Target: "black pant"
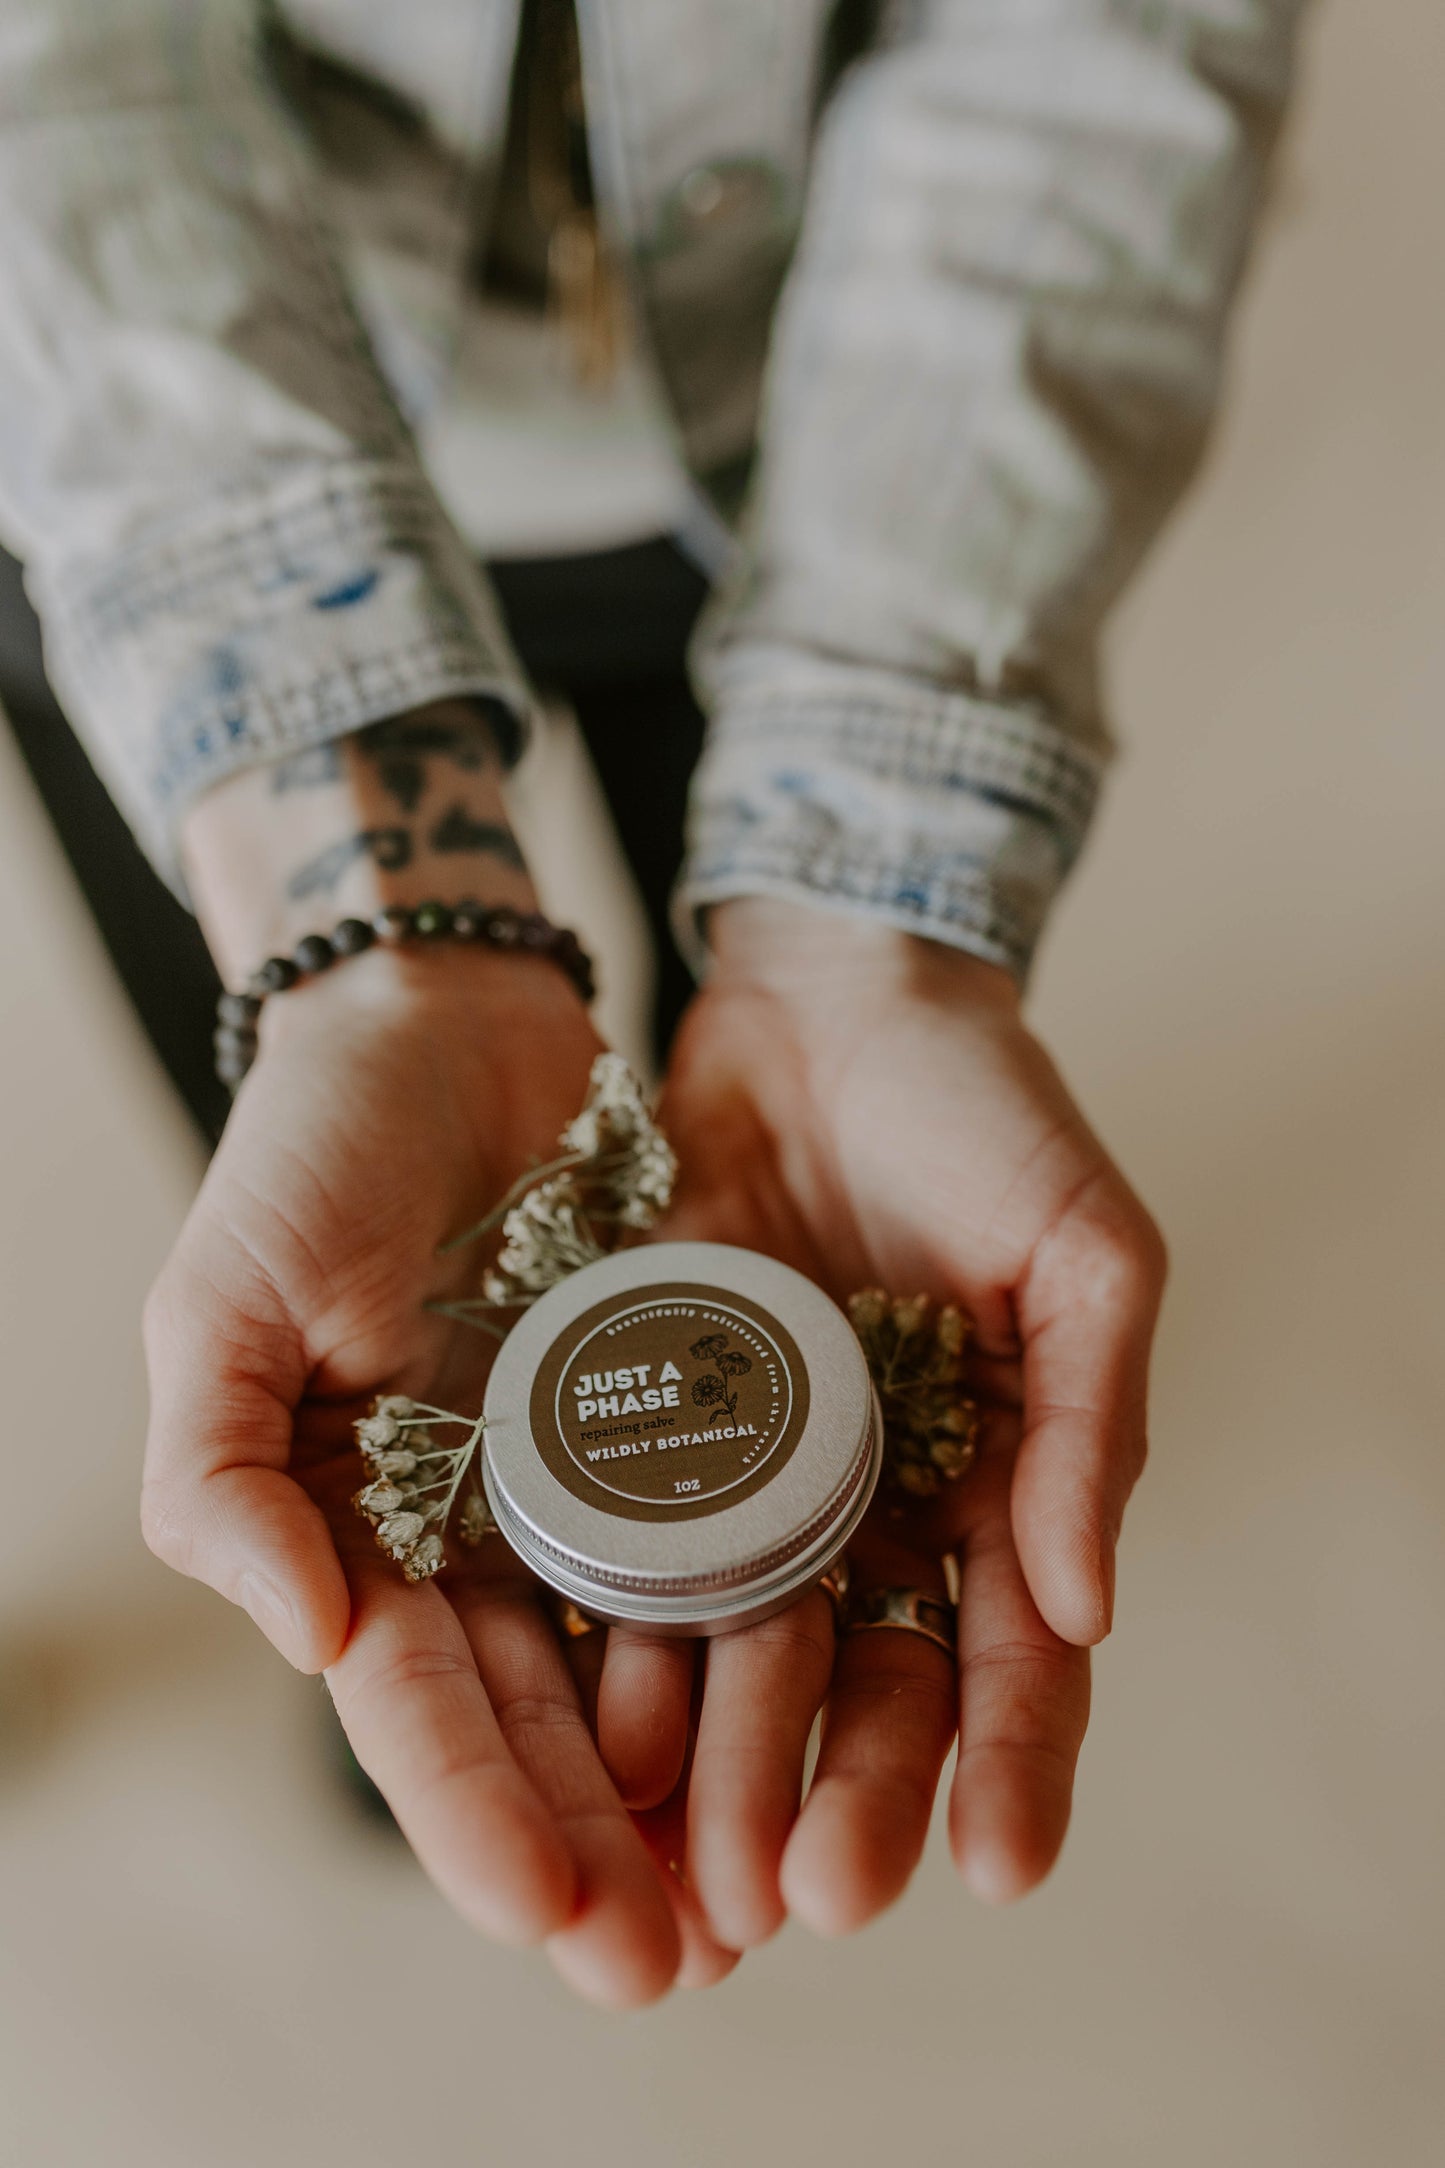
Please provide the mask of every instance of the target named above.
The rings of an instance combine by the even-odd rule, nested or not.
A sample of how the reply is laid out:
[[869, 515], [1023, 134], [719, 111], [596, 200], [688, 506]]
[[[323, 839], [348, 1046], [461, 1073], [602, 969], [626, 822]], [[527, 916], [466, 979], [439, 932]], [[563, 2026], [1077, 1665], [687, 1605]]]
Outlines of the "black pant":
[[[667, 928], [666, 902], [680, 864], [685, 792], [701, 746], [702, 721], [684, 672], [685, 645], [706, 592], [705, 580], [668, 541], [659, 540], [581, 557], [503, 562], [490, 568], [514, 642], [533, 682], [572, 705], [597, 769], [652, 927], [658, 966], [655, 1035], [661, 1057], [691, 989], [691, 979]], [[109, 953], [161, 1061], [207, 1140], [218, 1138], [230, 1102], [212, 1073], [210, 1039], [218, 981], [198, 927], [151, 870], [71, 731], [44, 675], [38, 625], [22, 590], [19, 565], [0, 552], [0, 701]]]

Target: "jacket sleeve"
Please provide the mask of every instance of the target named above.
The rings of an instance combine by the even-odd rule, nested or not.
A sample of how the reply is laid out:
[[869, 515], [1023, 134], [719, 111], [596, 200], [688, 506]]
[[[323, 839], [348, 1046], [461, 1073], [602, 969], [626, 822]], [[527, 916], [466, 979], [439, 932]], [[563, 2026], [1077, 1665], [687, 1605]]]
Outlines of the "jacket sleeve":
[[232, 770], [443, 695], [489, 694], [520, 719], [527, 699], [489, 593], [435, 499], [373, 361], [314, 213], [315, 177], [265, 67], [260, 0], [0, 0], [0, 533], [24, 563], [57, 692], [148, 852], [173, 878], [176, 823], [189, 802]]
[[704, 625], [696, 662], [713, 721], [693, 795], [688, 862], [677, 897], [679, 934], [696, 952], [707, 904], [756, 892], [850, 908], [969, 949], [1024, 974], [1053, 894], [1081, 846], [1110, 742], [1097, 671], [1101, 620], [1196, 464], [1219, 387], [1223, 333], [1287, 84], [1298, 0], [922, 0], [888, 44], [855, 67], [824, 116], [801, 241], [780, 306], [771, 356], [760, 458], [736, 570]]

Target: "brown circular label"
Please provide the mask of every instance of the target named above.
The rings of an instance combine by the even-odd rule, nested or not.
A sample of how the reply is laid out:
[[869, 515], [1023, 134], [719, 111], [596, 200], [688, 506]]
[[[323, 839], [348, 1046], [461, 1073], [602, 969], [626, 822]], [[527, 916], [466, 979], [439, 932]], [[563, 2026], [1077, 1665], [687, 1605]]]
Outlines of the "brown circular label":
[[698, 1516], [736, 1504], [768, 1482], [789, 1460], [806, 1423], [809, 1396], [806, 1370], [794, 1339], [771, 1313], [748, 1299], [701, 1284], [659, 1284], [596, 1304], [558, 1335], [535, 1372], [530, 1405], [531, 1434], [546, 1465], [573, 1495], [600, 1510], [643, 1521]]

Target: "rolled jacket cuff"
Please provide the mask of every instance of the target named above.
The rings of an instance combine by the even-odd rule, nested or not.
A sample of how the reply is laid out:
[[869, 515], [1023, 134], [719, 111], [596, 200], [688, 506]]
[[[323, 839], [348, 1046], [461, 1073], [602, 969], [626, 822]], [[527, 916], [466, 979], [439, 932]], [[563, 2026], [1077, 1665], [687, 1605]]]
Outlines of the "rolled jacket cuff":
[[179, 892], [178, 830], [188, 806], [230, 774], [444, 697], [480, 697], [491, 704], [509, 759], [519, 752], [532, 702], [488, 587], [421, 476], [404, 465], [359, 460], [227, 501], [207, 515], [110, 552], [102, 565], [31, 566], [28, 577], [45, 628], [47, 667], [62, 702], [155, 866]]
[[1025, 979], [1050, 904], [1083, 843], [1106, 755], [1067, 736], [1041, 709], [927, 687], [886, 676], [818, 665], [811, 684], [724, 683], [692, 791], [686, 860], [674, 899], [676, 937], [695, 969], [706, 966], [705, 916], [708, 906], [743, 895], [765, 895], [849, 911], [973, 952]]

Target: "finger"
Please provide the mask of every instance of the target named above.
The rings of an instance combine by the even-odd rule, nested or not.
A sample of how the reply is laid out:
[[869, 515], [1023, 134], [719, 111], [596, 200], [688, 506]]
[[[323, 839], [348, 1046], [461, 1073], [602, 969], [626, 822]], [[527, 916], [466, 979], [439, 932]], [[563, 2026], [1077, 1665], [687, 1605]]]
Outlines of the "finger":
[[922, 1499], [909, 1499], [896, 1522], [899, 1540], [913, 1552], [915, 1566], [919, 1558], [941, 1562], [947, 1553], [958, 1556], [974, 1530], [1009, 1511], [1010, 1492], [1022, 1433], [1022, 1415], [1017, 1408], [984, 1406], [978, 1410], [975, 1459], [960, 1477], [943, 1481], [937, 1493]]
[[1112, 1622], [1116, 1546], [1127, 1499], [1144, 1465], [1149, 1354], [1163, 1288], [1164, 1258], [1159, 1239], [1122, 1184], [1084, 1218], [1065, 1226], [1043, 1247], [1018, 1295], [1024, 1343], [1024, 1436], [1018, 1458], [1011, 1511], [1019, 1558], [1040, 1613], [1056, 1633], [1079, 1645], [1102, 1640]]
[[856, 1931], [901, 1896], [922, 1854], [939, 1777], [956, 1728], [956, 1674], [951, 1656], [919, 1635], [895, 1628], [844, 1634], [825, 1711], [823, 1737], [811, 1787], [784, 1856], [781, 1881], [789, 1912], [821, 1935], [834, 1936]]
[[786, 1917], [778, 1870], [799, 1808], [808, 1738], [828, 1683], [834, 1649], [828, 1597], [816, 1590], [775, 1617], [708, 1643], [704, 1690], [690, 1785], [687, 1853], [689, 1877], [716, 1938], [729, 1948], [746, 1949], [770, 1937]]
[[1089, 1654], [1053, 1632], [1042, 1618], [1023, 1577], [1009, 1525], [1000, 1469], [995, 1508], [967, 1537], [963, 1558], [960, 1612], [960, 1745], [950, 1804], [950, 1842], [960, 1874], [974, 1893], [988, 1902], [1004, 1902], [1023, 1894], [1046, 1875], [1062, 1845], [1069, 1817], [1074, 1770], [1089, 1715]]
[[585, 1723], [595, 1739], [597, 1728], [597, 1710], [608, 1629], [601, 1627], [580, 1634], [568, 1631], [553, 1612], [552, 1622], [576, 1686]]
[[693, 1993], [717, 1985], [737, 1968], [743, 1954], [720, 1943], [712, 1932], [701, 1905], [681, 1867], [659, 1868], [673, 1913], [682, 1955], [674, 1984]]
[[421, 1864], [448, 1902], [470, 1923], [505, 1943], [535, 1944], [562, 1927], [575, 1909], [576, 1877], [567, 1843], [553, 1816], [509, 1752], [458, 1617], [436, 1587], [410, 1588], [385, 1568], [365, 1561], [357, 1566], [355, 1623], [345, 1651], [326, 1673], [338, 1714], [361, 1766], [382, 1792]]
[[584, 1998], [611, 2008], [634, 2008], [656, 1999], [671, 1985], [679, 1965], [680, 1945], [670, 1906], [655, 1867], [604, 1769], [587, 1726], [571, 1673], [556, 1635], [530, 1594], [517, 1582], [498, 1580], [453, 1594], [484, 1686], [513, 1759], [548, 1808], [568, 1847], [576, 1878], [571, 1917], [555, 1926], [548, 1939], [548, 1953], [561, 1976]]
[[602, 1757], [624, 1802], [634, 1810], [649, 1809], [667, 1799], [678, 1785], [688, 1742], [689, 1708], [696, 1657], [694, 1642], [654, 1635], [637, 1628], [616, 1625], [608, 1632], [597, 1705], [597, 1738]]
[[689, 1769], [686, 1765], [678, 1786], [666, 1802], [636, 1817], [636, 1825], [661, 1875], [679, 1933], [682, 1955], [675, 1985], [696, 1991], [716, 1984], [736, 1969], [741, 1953], [722, 1944], [714, 1936], [696, 1894], [686, 1875], [686, 1822]]
[[148, 1545], [163, 1561], [244, 1607], [279, 1651], [304, 1672], [322, 1670], [342, 1653], [350, 1622], [350, 1596], [327, 1524], [319, 1508], [285, 1471], [291, 1450], [293, 1409], [306, 1385], [306, 1362], [299, 1335], [275, 1300], [214, 1243], [215, 1255], [174, 1260], [147, 1303], [144, 1328], [151, 1397], [142, 1497], [142, 1527]]

